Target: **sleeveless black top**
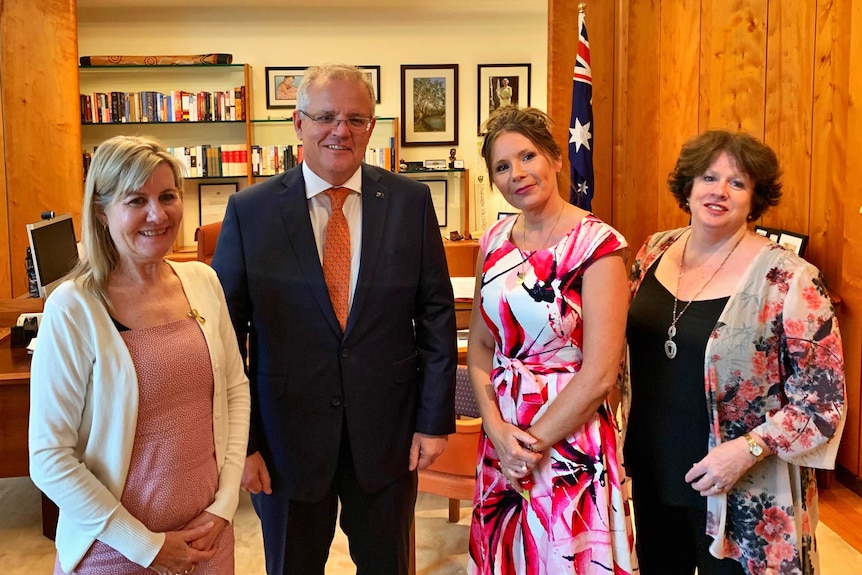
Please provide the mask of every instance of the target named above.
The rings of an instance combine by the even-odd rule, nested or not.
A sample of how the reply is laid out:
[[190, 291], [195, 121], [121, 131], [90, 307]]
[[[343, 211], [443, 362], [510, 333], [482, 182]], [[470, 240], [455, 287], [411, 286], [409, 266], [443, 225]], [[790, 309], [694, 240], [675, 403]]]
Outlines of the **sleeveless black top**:
[[[627, 337], [630, 353], [632, 398], [624, 452], [626, 470], [634, 480], [653, 491], [667, 504], [705, 508], [706, 500], [685, 481], [684, 476], [692, 465], [704, 457], [708, 450], [709, 421], [704, 386], [704, 369], [706, 344], [729, 297], [707, 300], [693, 301], [676, 324], [677, 333], [673, 340], [678, 347], [676, 357], [671, 360], [665, 355], [664, 346], [673, 313], [674, 296], [653, 276], [660, 259], [648, 270], [631, 305], [628, 316]], [[679, 301], [677, 307], [678, 314], [687, 302]]]

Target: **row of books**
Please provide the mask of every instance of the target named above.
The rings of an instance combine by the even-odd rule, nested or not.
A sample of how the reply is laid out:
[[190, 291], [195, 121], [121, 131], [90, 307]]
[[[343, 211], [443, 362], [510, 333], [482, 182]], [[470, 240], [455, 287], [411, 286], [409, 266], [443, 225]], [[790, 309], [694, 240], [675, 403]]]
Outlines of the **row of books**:
[[219, 146], [206, 145], [168, 148], [169, 152], [186, 166], [186, 177], [193, 178], [247, 176], [248, 172], [247, 164], [248, 158], [247, 148], [245, 144], [227, 144]]
[[391, 145], [386, 147], [370, 147], [366, 148], [365, 161], [366, 164], [379, 167], [389, 171], [395, 171], [396, 164], [394, 138], [392, 138]]
[[86, 124], [109, 123], [193, 122], [245, 121], [246, 98], [245, 87], [241, 86], [230, 90], [210, 92], [203, 91], [195, 93], [176, 90], [167, 94], [153, 91], [129, 92], [97, 92], [80, 95], [81, 123]]
[[278, 174], [283, 172], [298, 165], [303, 159], [302, 144], [296, 145], [296, 154], [294, 154], [294, 146], [290, 145], [273, 145], [261, 146], [255, 145], [251, 146], [252, 154], [252, 175], [257, 176], [269, 176]]

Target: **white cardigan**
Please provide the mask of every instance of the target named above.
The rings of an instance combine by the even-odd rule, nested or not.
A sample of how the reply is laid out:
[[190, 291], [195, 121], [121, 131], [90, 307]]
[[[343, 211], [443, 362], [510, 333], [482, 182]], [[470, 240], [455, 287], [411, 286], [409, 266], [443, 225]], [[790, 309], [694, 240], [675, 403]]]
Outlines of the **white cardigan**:
[[[139, 396], [136, 373], [129, 351], [103, 304], [74, 281], [66, 281], [54, 291], [46, 303], [31, 368], [31, 407], [29, 429], [30, 471], [32, 480], [60, 509], [56, 543], [61, 568], [69, 573], [97, 538], [139, 565], [149, 567], [164, 543], [165, 534], [151, 532], [121, 504], [136, 428]], [[201, 325], [209, 350], [214, 378], [213, 430], [220, 485], [207, 511], [231, 522], [237, 507], [248, 434], [250, 405], [249, 388], [220, 283], [213, 269], [199, 262], [169, 263], [179, 278], [190, 306], [206, 320]], [[182, 353], [182, 350], [164, 349], [165, 353]]]

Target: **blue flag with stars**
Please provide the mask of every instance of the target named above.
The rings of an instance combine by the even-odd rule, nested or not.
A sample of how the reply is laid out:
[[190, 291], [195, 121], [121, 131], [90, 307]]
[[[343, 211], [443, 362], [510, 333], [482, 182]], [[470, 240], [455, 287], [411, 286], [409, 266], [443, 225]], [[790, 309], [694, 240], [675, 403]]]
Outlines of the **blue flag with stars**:
[[592, 145], [592, 83], [589, 44], [585, 22], [585, 15], [582, 9], [579, 14], [579, 33], [576, 60], [573, 75], [572, 106], [570, 125], [569, 152], [571, 188], [569, 202], [591, 212], [591, 202], [594, 191], [593, 156]]

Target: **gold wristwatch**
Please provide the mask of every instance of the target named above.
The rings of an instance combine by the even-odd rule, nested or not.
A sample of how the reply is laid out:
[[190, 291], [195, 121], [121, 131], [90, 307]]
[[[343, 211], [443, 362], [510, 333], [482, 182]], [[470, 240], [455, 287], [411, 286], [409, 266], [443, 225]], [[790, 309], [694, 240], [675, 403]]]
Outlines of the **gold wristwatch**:
[[757, 443], [750, 433], [746, 433], [743, 437], [744, 437], [748, 444], [748, 448], [751, 455], [755, 457], [755, 459], [759, 461], [763, 455], [764, 451], [762, 447]]

